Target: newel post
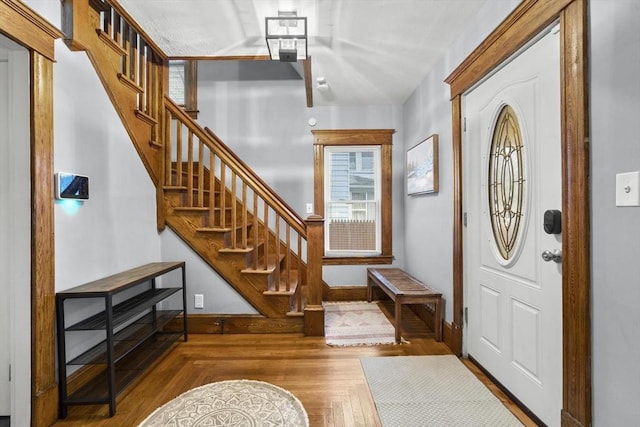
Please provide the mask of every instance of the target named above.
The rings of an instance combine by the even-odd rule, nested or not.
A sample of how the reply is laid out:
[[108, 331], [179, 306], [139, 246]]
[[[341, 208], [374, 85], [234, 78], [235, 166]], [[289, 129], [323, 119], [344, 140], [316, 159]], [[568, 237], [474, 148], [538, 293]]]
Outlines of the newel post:
[[[160, 131], [155, 133], [161, 135], [161, 146], [159, 150], [158, 163], [157, 167], [158, 173], [158, 179], [156, 185], [156, 207], [157, 231], [163, 231], [166, 226], [166, 219], [164, 195], [164, 189], [166, 173], [166, 167], [172, 167], [166, 163], [167, 144], [168, 134], [163, 132], [166, 121], [171, 119], [165, 111], [164, 104], [162, 101], [159, 106], [159, 112], [158, 112]], [[166, 66], [161, 68], [166, 71]]]
[[304, 311], [304, 332], [306, 336], [324, 336], [324, 309], [322, 303], [323, 288], [322, 271], [322, 262], [324, 250], [324, 218], [317, 215], [313, 215], [306, 218], [307, 234], [307, 296], [306, 305]]

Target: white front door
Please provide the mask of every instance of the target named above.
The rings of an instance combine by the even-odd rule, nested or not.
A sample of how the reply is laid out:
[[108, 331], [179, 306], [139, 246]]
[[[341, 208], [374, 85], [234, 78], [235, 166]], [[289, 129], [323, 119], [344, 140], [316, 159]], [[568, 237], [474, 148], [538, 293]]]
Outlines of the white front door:
[[[551, 230], [553, 214], [544, 212], [561, 209], [560, 44], [556, 26], [463, 97], [463, 105], [466, 127], [463, 137], [464, 151], [464, 210], [466, 214], [466, 227], [464, 231], [464, 282], [467, 319], [465, 334], [465, 352], [481, 365], [547, 425], [559, 426], [562, 401], [562, 290], [561, 261], [554, 258], [554, 251], [561, 251], [561, 233]], [[542, 226], [546, 216], [548, 221], [549, 235]]]

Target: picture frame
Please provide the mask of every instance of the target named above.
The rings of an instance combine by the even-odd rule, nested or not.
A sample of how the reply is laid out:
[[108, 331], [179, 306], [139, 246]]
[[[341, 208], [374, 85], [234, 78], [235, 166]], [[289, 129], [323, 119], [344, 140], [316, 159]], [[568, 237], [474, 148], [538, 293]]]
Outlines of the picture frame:
[[439, 191], [438, 166], [438, 134], [433, 134], [408, 150], [406, 157], [406, 169], [407, 195], [413, 195], [436, 193]]

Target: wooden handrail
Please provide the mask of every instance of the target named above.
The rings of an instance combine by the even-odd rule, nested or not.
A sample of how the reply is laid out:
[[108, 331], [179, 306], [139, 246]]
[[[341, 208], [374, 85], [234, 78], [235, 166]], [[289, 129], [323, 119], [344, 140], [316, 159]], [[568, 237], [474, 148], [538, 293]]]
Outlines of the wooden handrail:
[[165, 188], [181, 192], [184, 196], [176, 207], [205, 213], [204, 226], [207, 230], [229, 233], [224, 250], [251, 252], [245, 271], [260, 274], [270, 274], [267, 291], [291, 294], [290, 304], [291, 312], [307, 314], [309, 301], [314, 301], [313, 314], [310, 319], [315, 335], [321, 329], [318, 314], [323, 311], [321, 303], [322, 287], [322, 256], [309, 259], [309, 254], [322, 252], [322, 237], [318, 242], [318, 228], [313, 236], [314, 242], [309, 242], [308, 221], [304, 220], [283, 200], [210, 129], [201, 127], [179, 106], [165, 95], [164, 100], [166, 130], [163, 147], [165, 151], [163, 180]]
[[269, 204], [273, 208], [281, 215], [289, 220], [296, 230], [302, 234], [306, 234], [306, 228], [304, 224], [304, 220], [266, 183], [224, 143], [216, 135], [209, 127], [204, 127], [206, 131], [226, 155], [231, 164], [244, 171], [243, 178], [249, 182], [254, 183], [254, 187], [258, 192]]
[[250, 168], [218, 138], [213, 131], [206, 127], [204, 129], [192, 120], [185, 111], [168, 97], [165, 96], [165, 106], [171, 113], [178, 122], [189, 124], [189, 128], [199, 139], [207, 144], [215, 151], [217, 156], [224, 162], [230, 166], [241, 180], [248, 183], [262, 199], [281, 216], [302, 236], [306, 237], [306, 228], [304, 220], [281, 198]]
[[[64, 0], [66, 25], [70, 29], [65, 40], [73, 50], [86, 50], [157, 188], [158, 227], [161, 231], [175, 212], [181, 210], [200, 224], [193, 223], [196, 233], [224, 233], [222, 238], [216, 237], [215, 257], [220, 251], [244, 255], [239, 273], [266, 277], [267, 294], [284, 293], [291, 296], [287, 307], [277, 304], [277, 314], [284, 308], [288, 308], [290, 314], [300, 315], [311, 300], [313, 307], [312, 325], [317, 333], [320, 322], [317, 316], [322, 311], [322, 259], [316, 255], [322, 251], [322, 229], [314, 222], [314, 242], [309, 242], [309, 225], [210, 129], [201, 127], [187, 112], [168, 97], [168, 57], [116, 0]], [[315, 254], [310, 260], [309, 253]]]
[[[130, 26], [155, 53], [164, 61], [168, 60], [168, 56], [164, 52], [135, 20], [117, 1], [107, 0], [90, 0], [91, 3], [95, 4], [100, 3], [107, 5], [117, 13], [122, 18], [124, 18], [125, 22]], [[103, 7], [102, 10], [108, 9]]]

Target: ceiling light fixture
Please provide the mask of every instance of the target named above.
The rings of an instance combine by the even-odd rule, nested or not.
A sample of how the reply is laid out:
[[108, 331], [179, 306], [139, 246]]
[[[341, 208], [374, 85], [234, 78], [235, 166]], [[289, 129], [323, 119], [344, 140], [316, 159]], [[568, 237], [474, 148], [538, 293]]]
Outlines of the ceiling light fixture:
[[288, 12], [278, 11], [278, 17], [265, 17], [265, 36], [271, 59], [286, 62], [294, 62], [307, 59], [307, 17], [298, 17], [296, 11]]

